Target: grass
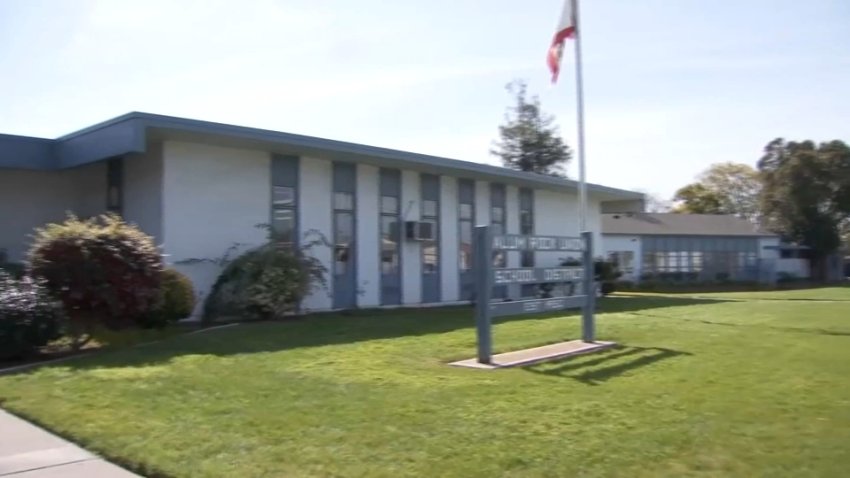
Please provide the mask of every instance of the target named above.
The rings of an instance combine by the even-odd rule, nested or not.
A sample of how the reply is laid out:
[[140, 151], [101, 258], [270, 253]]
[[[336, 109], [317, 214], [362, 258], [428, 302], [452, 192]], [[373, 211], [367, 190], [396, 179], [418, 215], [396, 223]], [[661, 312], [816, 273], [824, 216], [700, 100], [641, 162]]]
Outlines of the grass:
[[[610, 351], [522, 369], [483, 371], [448, 367], [445, 362], [475, 353], [470, 309], [400, 311], [321, 316], [295, 322], [245, 325], [168, 339], [162, 343], [95, 355], [17, 375], [0, 377], [0, 399], [5, 408], [34, 420], [146, 475], [175, 477], [344, 476], [536, 477], [573, 476], [681, 477], [686, 476], [846, 476], [850, 455], [850, 304], [841, 302], [756, 300], [705, 300], [683, 297], [648, 296], [603, 299], [598, 317], [599, 336], [622, 344]], [[495, 328], [497, 350], [505, 351], [579, 336], [578, 316], [523, 317], [500, 321]], [[850, 301], [850, 289], [842, 289], [836, 297]]]
[[704, 292], [684, 291], [671, 293], [667, 292], [659, 294], [655, 293], [625, 293], [621, 295], [665, 295], [682, 297], [684, 296], [691, 297], [744, 300], [787, 300], [850, 301], [850, 284], [842, 285], [802, 289], [751, 291], [719, 292]]

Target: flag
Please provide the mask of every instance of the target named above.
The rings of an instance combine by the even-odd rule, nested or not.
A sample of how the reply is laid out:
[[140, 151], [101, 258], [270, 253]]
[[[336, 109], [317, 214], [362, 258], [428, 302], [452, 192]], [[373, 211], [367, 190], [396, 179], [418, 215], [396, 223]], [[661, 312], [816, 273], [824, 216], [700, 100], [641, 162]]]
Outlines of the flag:
[[547, 55], [547, 62], [552, 75], [552, 83], [557, 82], [560, 69], [561, 58], [566, 38], [573, 38], [576, 33], [576, 21], [574, 13], [575, 11], [573, 4], [574, 0], [565, 0], [561, 17], [558, 23], [557, 28]]

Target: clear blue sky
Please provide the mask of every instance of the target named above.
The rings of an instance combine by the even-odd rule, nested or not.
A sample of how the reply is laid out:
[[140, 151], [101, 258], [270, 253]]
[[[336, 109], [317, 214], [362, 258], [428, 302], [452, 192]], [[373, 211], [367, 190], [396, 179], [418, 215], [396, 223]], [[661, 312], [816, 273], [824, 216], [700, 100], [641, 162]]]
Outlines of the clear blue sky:
[[[497, 162], [487, 154], [510, 99], [503, 86], [513, 78], [523, 78], [541, 98], [544, 109], [555, 115], [569, 144], [575, 145], [574, 97], [571, 55], [565, 56], [563, 82], [551, 88], [543, 59], [561, 7], [561, 0], [356, 0], [147, 1], [0, 0], [0, 133], [53, 137], [134, 110], [224, 122], [378, 145], [481, 162]], [[846, 0], [757, 0], [712, 2], [701, 0], [583, 0], [589, 177], [592, 182], [668, 195], [715, 161], [756, 162], [764, 144], [775, 137], [850, 140], [850, 3]]]

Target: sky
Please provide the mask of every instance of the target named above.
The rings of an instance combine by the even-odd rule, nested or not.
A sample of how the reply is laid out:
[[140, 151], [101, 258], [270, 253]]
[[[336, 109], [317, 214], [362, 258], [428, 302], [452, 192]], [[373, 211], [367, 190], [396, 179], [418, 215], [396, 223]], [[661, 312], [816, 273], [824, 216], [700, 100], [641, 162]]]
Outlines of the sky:
[[[504, 86], [515, 78], [525, 80], [546, 111], [554, 116], [568, 145], [576, 146], [575, 86], [571, 43], [564, 57], [561, 82], [552, 86], [544, 58], [561, 10], [562, 0], [227, 0], [0, 0], [0, 133], [53, 138], [134, 110], [284, 131], [493, 164], [499, 161], [489, 153], [511, 99]], [[850, 141], [850, 3], [846, 0], [752, 0], [742, 1], [666, 0], [583, 0], [581, 4], [585, 82], [587, 173], [590, 182], [647, 192], [667, 199], [712, 163], [729, 161], [755, 164], [764, 145], [774, 138]], [[575, 160], [568, 173], [577, 178]]]

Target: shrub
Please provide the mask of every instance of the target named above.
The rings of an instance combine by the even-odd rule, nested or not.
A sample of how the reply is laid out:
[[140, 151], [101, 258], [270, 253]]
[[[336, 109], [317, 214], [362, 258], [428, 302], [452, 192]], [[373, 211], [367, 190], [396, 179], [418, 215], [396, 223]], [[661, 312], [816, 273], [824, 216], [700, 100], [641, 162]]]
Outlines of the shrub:
[[139, 326], [146, 328], [160, 328], [190, 316], [194, 309], [196, 301], [193, 285], [189, 278], [175, 269], [168, 268], [163, 270], [161, 275], [160, 298], [157, 306], [148, 313], [143, 315], [139, 319]]
[[237, 316], [248, 320], [271, 319], [278, 319], [298, 310], [304, 297], [318, 284], [324, 286], [326, 269], [318, 260], [306, 254], [304, 249], [291, 249], [282, 247], [272, 242], [244, 254], [228, 264], [217, 280], [205, 302], [203, 319], [205, 323], [222, 316]]
[[162, 267], [161, 257], [151, 237], [114, 215], [104, 215], [90, 220], [80, 220], [71, 215], [63, 224], [51, 224], [36, 230], [32, 247], [29, 253], [29, 265], [34, 276], [44, 279], [46, 287], [61, 303], [70, 321], [70, 333], [77, 338], [90, 333], [95, 326], [102, 324], [113, 327], [130, 323], [151, 310], [158, 301]]
[[0, 270], [0, 360], [4, 360], [24, 357], [50, 341], [60, 337], [60, 312], [41, 284], [29, 278], [24, 278], [19, 281], [13, 279], [7, 274]]

